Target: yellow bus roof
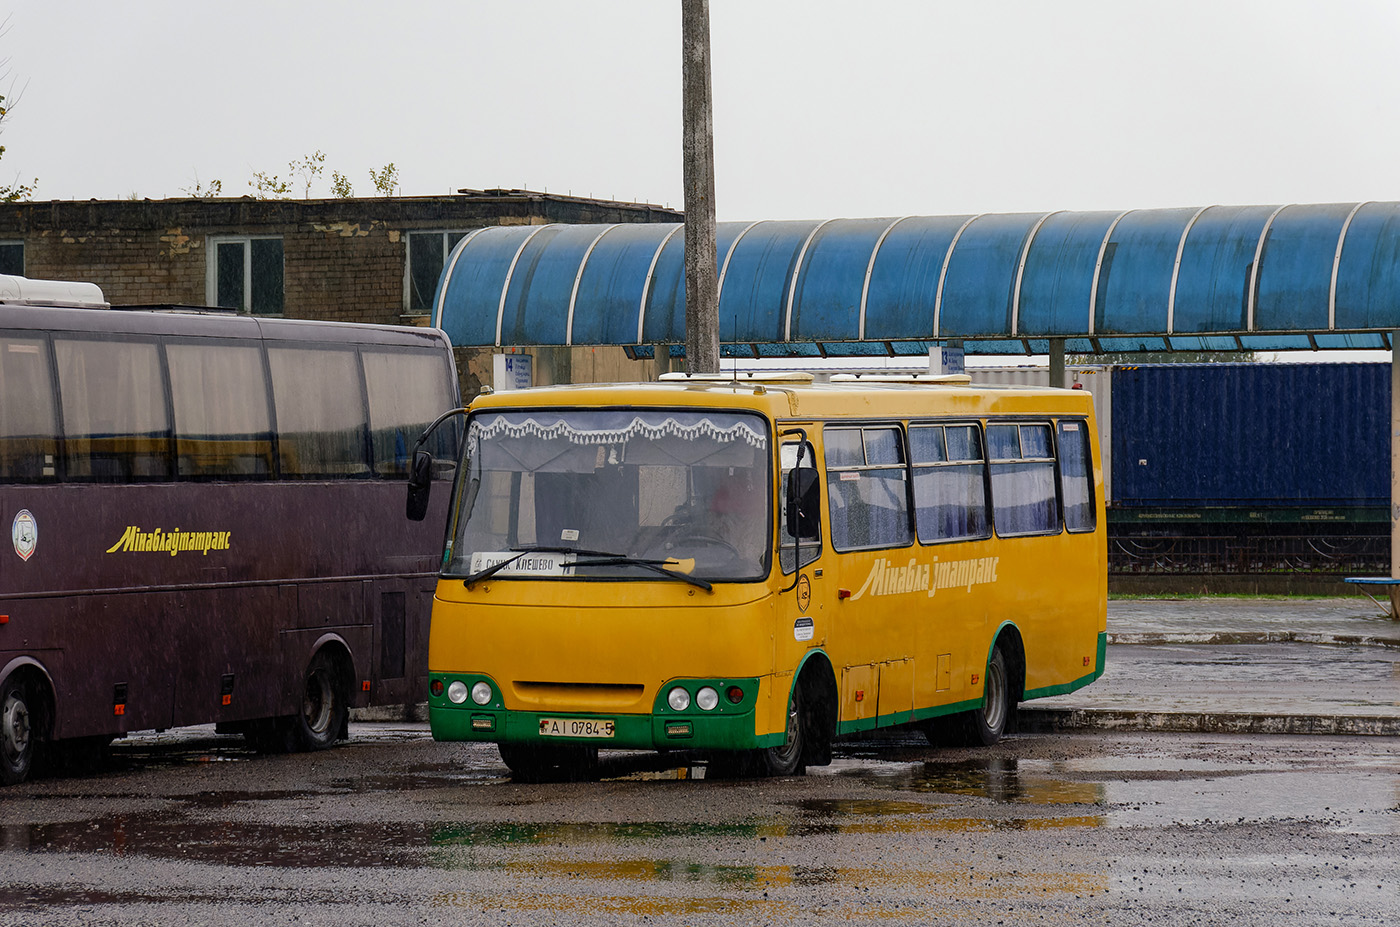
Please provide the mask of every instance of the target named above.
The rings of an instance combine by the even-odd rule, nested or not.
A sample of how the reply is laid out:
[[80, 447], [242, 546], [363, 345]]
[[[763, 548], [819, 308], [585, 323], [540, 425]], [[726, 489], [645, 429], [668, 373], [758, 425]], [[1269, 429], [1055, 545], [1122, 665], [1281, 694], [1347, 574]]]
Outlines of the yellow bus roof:
[[472, 408], [538, 408], [701, 407], [757, 411], [772, 419], [826, 419], [861, 420], [953, 416], [1062, 414], [1092, 415], [1091, 395], [1083, 390], [941, 382], [894, 377], [839, 379], [826, 383], [812, 382], [809, 376], [741, 377], [706, 375], [636, 383], [558, 385], [481, 394], [472, 404]]

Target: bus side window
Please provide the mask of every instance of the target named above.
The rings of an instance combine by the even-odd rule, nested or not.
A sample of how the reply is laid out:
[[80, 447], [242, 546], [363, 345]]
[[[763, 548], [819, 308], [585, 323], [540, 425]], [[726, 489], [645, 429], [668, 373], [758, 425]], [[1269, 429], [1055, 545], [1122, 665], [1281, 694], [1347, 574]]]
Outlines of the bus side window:
[[[362, 351], [369, 407], [369, 421], [375, 472], [381, 477], [401, 478], [407, 475], [409, 452], [425, 428], [441, 413], [454, 405], [451, 382], [439, 351], [376, 349]], [[454, 462], [458, 423], [454, 420], [440, 426], [426, 445], [437, 461]], [[439, 479], [451, 474], [443, 468], [433, 474]]]
[[114, 483], [167, 480], [171, 476], [170, 431], [160, 353], [155, 340], [114, 338], [108, 339], [56, 337], [54, 341], [65, 436], [66, 473], [69, 479]]
[[56, 478], [57, 442], [57, 425], [47, 346], [42, 338], [22, 337], [6, 337], [0, 340], [0, 481], [11, 482], [51, 481]]
[[262, 352], [256, 344], [208, 339], [192, 343], [166, 342], [166, 355], [170, 373], [176, 441], [176, 469], [181, 478], [204, 479], [267, 478], [272, 472], [272, 446], [269, 408]]
[[951, 424], [945, 425], [910, 425], [909, 435], [918, 540], [925, 544], [940, 541], [985, 538], [990, 535], [986, 498], [985, 464], [980, 431], [976, 424]]
[[907, 475], [900, 432], [896, 427], [867, 427], [863, 428], [827, 428], [824, 433], [829, 490], [832, 546], [839, 551], [907, 546], [912, 540], [908, 507]]
[[[821, 551], [820, 500], [820, 477], [816, 465], [815, 454], [811, 444], [786, 443], [781, 447], [781, 466], [782, 472], [779, 500], [780, 530], [779, 534], [780, 564], [784, 573], [793, 573], [798, 540], [801, 547], [801, 565], [805, 566], [819, 558]], [[797, 506], [788, 506], [790, 495]], [[800, 465], [798, 459], [799, 446], [802, 450]], [[794, 531], [801, 531], [800, 539]]]
[[1058, 430], [1058, 445], [1065, 524], [1068, 531], [1075, 532], [1093, 531], [1096, 526], [1096, 511], [1088, 425], [1084, 420], [1059, 421]]
[[354, 348], [269, 346], [268, 351], [278, 429], [280, 474], [287, 478], [366, 477], [370, 471], [366, 453], [367, 424], [358, 362]]
[[989, 423], [986, 428], [987, 447], [991, 465], [993, 511], [996, 533], [1000, 536], [1018, 536], [1059, 533], [1060, 528], [1055, 481], [1055, 461], [1053, 455], [1050, 426], [1042, 423]]

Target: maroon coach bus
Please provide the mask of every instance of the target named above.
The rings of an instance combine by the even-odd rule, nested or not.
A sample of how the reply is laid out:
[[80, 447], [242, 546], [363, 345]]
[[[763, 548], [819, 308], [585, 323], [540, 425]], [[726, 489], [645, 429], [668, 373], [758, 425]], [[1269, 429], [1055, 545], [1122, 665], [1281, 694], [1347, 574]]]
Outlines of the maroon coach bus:
[[[40, 752], [55, 759], [84, 755], [129, 732], [215, 722], [222, 732], [242, 733], [261, 749], [321, 749], [345, 735], [349, 707], [417, 702], [426, 690], [426, 635], [444, 518], [415, 523], [402, 518], [404, 476], [412, 444], [428, 423], [459, 400], [450, 346], [443, 332], [423, 329], [255, 318], [216, 311], [107, 308], [95, 286], [0, 277], [0, 521], [10, 529], [11, 550], [0, 549], [0, 782], [23, 781]], [[454, 459], [455, 430], [442, 428], [438, 459]]]

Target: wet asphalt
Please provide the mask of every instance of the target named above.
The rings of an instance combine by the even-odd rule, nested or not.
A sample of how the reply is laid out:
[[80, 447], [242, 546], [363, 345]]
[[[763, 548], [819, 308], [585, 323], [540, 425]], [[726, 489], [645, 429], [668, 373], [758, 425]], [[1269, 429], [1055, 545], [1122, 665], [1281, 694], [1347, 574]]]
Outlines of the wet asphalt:
[[716, 780], [701, 756], [606, 753], [600, 782], [537, 785], [513, 783], [491, 746], [434, 743], [422, 722], [356, 721], [350, 742], [326, 753], [263, 757], [207, 728], [136, 736], [115, 744], [110, 762], [82, 775], [49, 775], [0, 792], [0, 925], [769, 924], [957, 924], [1394, 925], [1400, 908], [1400, 738], [1377, 730], [1328, 733], [1326, 719], [1392, 719], [1400, 696], [1399, 631], [1364, 600], [1116, 600], [1110, 613], [1108, 671], [1094, 686], [1023, 710], [1021, 729], [991, 749], [936, 749], [908, 731], [839, 743], [833, 764], [800, 777], [771, 780]]
[[912, 736], [845, 742], [830, 767], [778, 780], [717, 780], [696, 759], [609, 755], [601, 782], [544, 785], [514, 784], [490, 746], [433, 743], [419, 724], [356, 723], [351, 743], [323, 754], [264, 758], [205, 729], [136, 739], [119, 747], [111, 766], [87, 776], [39, 779], [8, 791], [0, 802], [0, 924], [307, 924], [929, 924], [1393, 924], [1400, 896], [1400, 746], [1390, 738], [1109, 733], [1019, 734], [984, 750], [935, 750]]
[[1389, 618], [1367, 597], [1329, 599], [1275, 598], [1126, 599], [1110, 601], [1108, 620], [1109, 644], [1104, 675], [1093, 684], [1072, 694], [1027, 703], [1020, 715], [1027, 730], [1118, 729], [1254, 733], [1400, 735], [1400, 622]]

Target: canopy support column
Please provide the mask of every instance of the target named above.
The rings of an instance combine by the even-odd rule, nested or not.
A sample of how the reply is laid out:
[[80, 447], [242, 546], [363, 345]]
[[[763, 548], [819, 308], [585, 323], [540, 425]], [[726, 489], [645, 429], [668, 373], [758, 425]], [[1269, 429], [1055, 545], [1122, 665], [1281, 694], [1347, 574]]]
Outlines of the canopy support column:
[[[1390, 574], [1392, 579], [1400, 580], [1400, 340], [1400, 331], [1391, 332], [1392, 359], [1390, 393], [1390, 453], [1391, 475], [1390, 523]], [[1390, 603], [1390, 617], [1395, 620], [1400, 620], [1400, 586], [1391, 584], [1388, 588]]]
[[1066, 384], [1065, 353], [1065, 338], [1050, 338], [1049, 343], [1049, 383], [1052, 388], [1064, 388]]

